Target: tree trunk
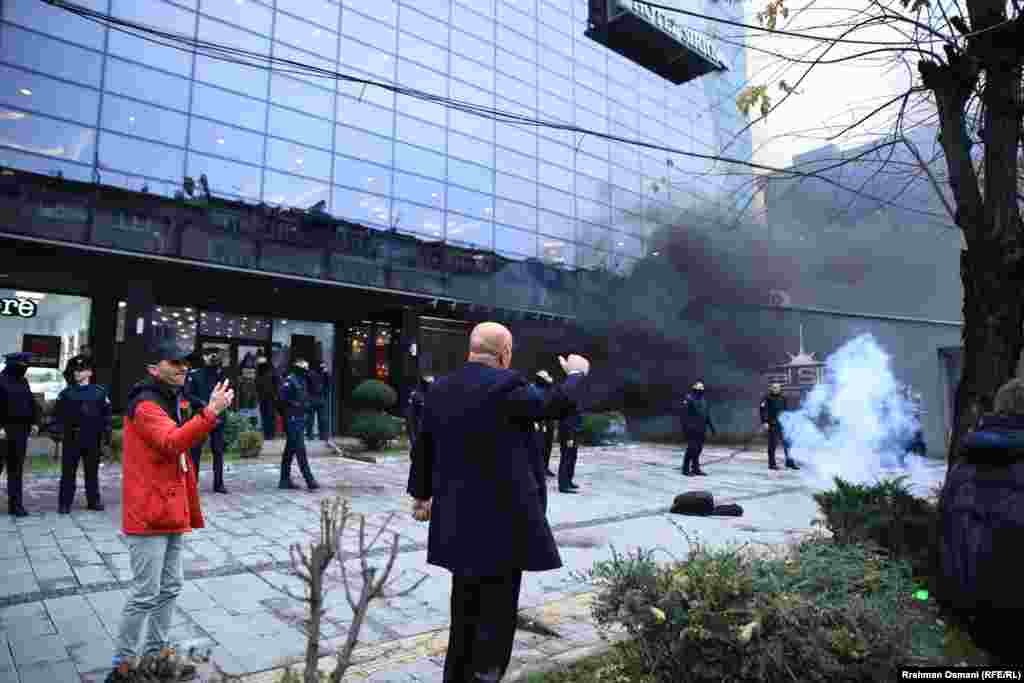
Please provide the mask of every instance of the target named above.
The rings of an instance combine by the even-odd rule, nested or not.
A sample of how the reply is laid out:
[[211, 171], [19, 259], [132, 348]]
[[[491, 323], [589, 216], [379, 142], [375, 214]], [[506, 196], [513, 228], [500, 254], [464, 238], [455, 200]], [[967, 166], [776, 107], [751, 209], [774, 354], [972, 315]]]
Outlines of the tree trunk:
[[975, 243], [970, 250], [961, 252], [961, 275], [964, 289], [963, 368], [956, 394], [956, 406], [947, 466], [952, 466], [958, 457], [960, 439], [974, 425], [981, 414], [990, 410], [996, 392], [1002, 384], [1015, 375], [1024, 343], [1024, 299], [1021, 295], [1021, 281], [1015, 256], [998, 244], [983, 245]]

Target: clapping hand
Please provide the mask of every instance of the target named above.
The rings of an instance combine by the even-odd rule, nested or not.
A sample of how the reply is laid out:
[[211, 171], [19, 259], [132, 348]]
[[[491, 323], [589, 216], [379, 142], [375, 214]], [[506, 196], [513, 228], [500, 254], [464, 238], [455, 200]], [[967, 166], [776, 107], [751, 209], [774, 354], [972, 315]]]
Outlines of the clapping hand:
[[585, 357], [571, 353], [567, 358], [560, 356], [558, 358], [563, 371], [567, 374], [571, 374], [577, 372], [581, 372], [585, 375], [589, 373], [590, 363]]
[[234, 399], [234, 390], [229, 388], [230, 381], [226, 379], [217, 384], [212, 391], [210, 400], [206, 407], [215, 415], [220, 415], [227, 407], [231, 405]]
[[422, 500], [414, 499], [413, 506], [413, 517], [416, 521], [420, 521], [422, 522], [430, 520], [432, 499]]

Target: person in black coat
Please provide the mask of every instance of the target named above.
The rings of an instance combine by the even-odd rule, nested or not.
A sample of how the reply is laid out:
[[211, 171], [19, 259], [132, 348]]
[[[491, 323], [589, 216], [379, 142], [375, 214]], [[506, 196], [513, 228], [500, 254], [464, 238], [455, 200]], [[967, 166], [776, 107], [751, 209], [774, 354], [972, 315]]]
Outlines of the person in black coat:
[[281, 386], [280, 395], [281, 403], [284, 408], [286, 429], [286, 443], [282, 456], [279, 485], [279, 489], [292, 489], [297, 488], [291, 479], [291, 471], [292, 457], [296, 459], [309, 490], [318, 490], [319, 486], [314, 477], [308, 462], [305, 440], [305, 421], [309, 403], [308, 388], [308, 379], [309, 363], [303, 359], [294, 359], [291, 371]]
[[[214, 388], [226, 378], [219, 351], [213, 350], [202, 355], [203, 365], [189, 372], [184, 388], [184, 396], [188, 400], [194, 411], [199, 411], [208, 404]], [[214, 486], [212, 491], [223, 494], [228, 493], [224, 483], [224, 468], [225, 436], [224, 432], [227, 410], [218, 417], [218, 425], [208, 434], [213, 456]], [[191, 456], [198, 481], [202, 451], [207, 439], [204, 439], [191, 448]]]
[[778, 444], [782, 444], [785, 457], [785, 467], [792, 469], [801, 469], [790, 457], [790, 442], [784, 435], [782, 426], [779, 420], [779, 416], [788, 409], [785, 396], [782, 391], [782, 384], [774, 383], [769, 386], [769, 392], [763, 398], [759, 407], [760, 417], [763, 429], [768, 432], [768, 447], [769, 469], [778, 471], [775, 455]]
[[272, 440], [275, 436], [275, 426], [276, 413], [275, 406], [278, 400], [279, 388], [276, 375], [271, 364], [266, 357], [260, 356], [256, 363], [256, 384], [259, 401], [259, 407], [261, 426], [265, 440]]
[[107, 391], [104, 387], [92, 383], [93, 367], [91, 360], [84, 356], [74, 356], [68, 363], [63, 375], [68, 385], [58, 396], [54, 419], [49, 429], [52, 438], [58, 442], [63, 442], [61, 457], [62, 464], [58, 500], [58, 514], [69, 514], [75, 495], [78, 465], [81, 460], [84, 466], [87, 506], [89, 510], [100, 511], [105, 509], [100, 497], [98, 477], [101, 445], [103, 438], [109, 442], [112, 428], [112, 408]]
[[314, 421], [315, 419], [321, 440], [328, 441], [328, 435], [326, 413], [327, 377], [325, 373], [326, 367], [323, 363], [310, 367], [307, 374], [307, 385], [309, 401], [306, 413], [306, 438], [312, 440], [314, 436]]
[[700, 467], [699, 460], [706, 436], [706, 430], [710, 429], [712, 433], [717, 432], [711, 420], [707, 403], [704, 394], [705, 388], [703, 382], [699, 381], [693, 384], [690, 391], [682, 400], [680, 404], [680, 411], [684, 433], [686, 438], [687, 446], [682, 467], [682, 474], [689, 476], [698, 475], [702, 476], [706, 474]]
[[9, 514], [22, 518], [28, 515], [23, 505], [23, 487], [22, 474], [30, 434], [36, 432], [41, 421], [41, 409], [32, 394], [30, 386], [25, 376], [34, 355], [27, 353], [13, 353], [5, 356], [5, 366], [0, 375], [0, 425], [6, 433], [6, 458], [0, 465], [0, 473], [6, 463]]
[[463, 368], [434, 382], [426, 407], [419, 439], [415, 443], [407, 491], [414, 499], [414, 518], [430, 520], [427, 562], [452, 571], [451, 624], [443, 680], [448, 683], [499, 681], [509, 665], [516, 627], [522, 571], [548, 571], [563, 566], [544, 512], [541, 492], [545, 487], [533, 441], [535, 421], [560, 418], [577, 410], [590, 362], [576, 355], [560, 361], [569, 378], [544, 393], [519, 373], [509, 369], [512, 356], [512, 334], [497, 323], [483, 323], [472, 329], [468, 362]]
[[406, 413], [406, 427], [410, 442], [410, 453], [417, 437], [419, 433], [422, 420], [423, 411], [427, 394], [431, 385], [434, 381], [434, 377], [429, 375], [421, 378], [419, 384], [410, 393]]
[[994, 413], [983, 415], [974, 429], [961, 440], [960, 458], [948, 472], [939, 503], [940, 535], [938, 584], [935, 596], [944, 614], [969, 634], [974, 643], [993, 657], [992, 664], [1020, 664], [1020, 637], [1008, 624], [1017, 623], [1024, 614], [1024, 595], [1019, 587], [1019, 567], [1014, 559], [1024, 543], [1024, 380], [1012, 379], [997, 392], [994, 402]]
[[578, 436], [582, 426], [582, 415], [577, 412], [563, 417], [559, 422], [558, 427], [560, 451], [560, 458], [558, 472], [558, 492], [574, 494], [578, 492], [579, 486], [574, 483], [575, 472], [578, 452]]
[[[542, 447], [544, 470], [547, 477], [554, 477], [557, 475], [550, 469], [550, 462], [553, 449], [554, 436], [555, 432], [555, 420], [543, 420], [539, 422], [542, 439]], [[553, 380], [550, 375], [546, 370], [540, 370], [536, 375], [535, 383], [538, 387], [546, 390], [553, 384]]]

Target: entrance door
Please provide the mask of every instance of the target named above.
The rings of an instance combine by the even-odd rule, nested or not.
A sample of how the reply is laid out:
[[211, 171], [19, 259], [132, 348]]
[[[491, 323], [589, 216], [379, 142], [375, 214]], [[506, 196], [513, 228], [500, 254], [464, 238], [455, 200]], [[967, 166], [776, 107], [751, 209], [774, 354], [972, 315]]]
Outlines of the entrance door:
[[[260, 356], [270, 358], [270, 343], [231, 338], [199, 336], [196, 347], [202, 355], [215, 350], [220, 353], [220, 361], [226, 375], [231, 382], [232, 387], [238, 388], [243, 367], [255, 368], [256, 359]], [[238, 409], [238, 395], [236, 390], [236, 403], [232, 409]]]

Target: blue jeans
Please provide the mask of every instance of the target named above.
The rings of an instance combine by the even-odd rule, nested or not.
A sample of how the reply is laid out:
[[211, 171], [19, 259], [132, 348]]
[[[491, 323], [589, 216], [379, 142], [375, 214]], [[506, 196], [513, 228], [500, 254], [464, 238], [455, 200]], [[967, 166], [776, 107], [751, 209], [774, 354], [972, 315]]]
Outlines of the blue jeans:
[[129, 535], [125, 538], [129, 546], [133, 576], [132, 593], [124, 607], [115, 649], [114, 666], [122, 660], [138, 656], [137, 644], [145, 632], [146, 637], [142, 655], [158, 654], [164, 647], [170, 646], [168, 640], [176, 598], [183, 588], [184, 580], [182, 553], [184, 543], [183, 534], [164, 534], [160, 535]]

